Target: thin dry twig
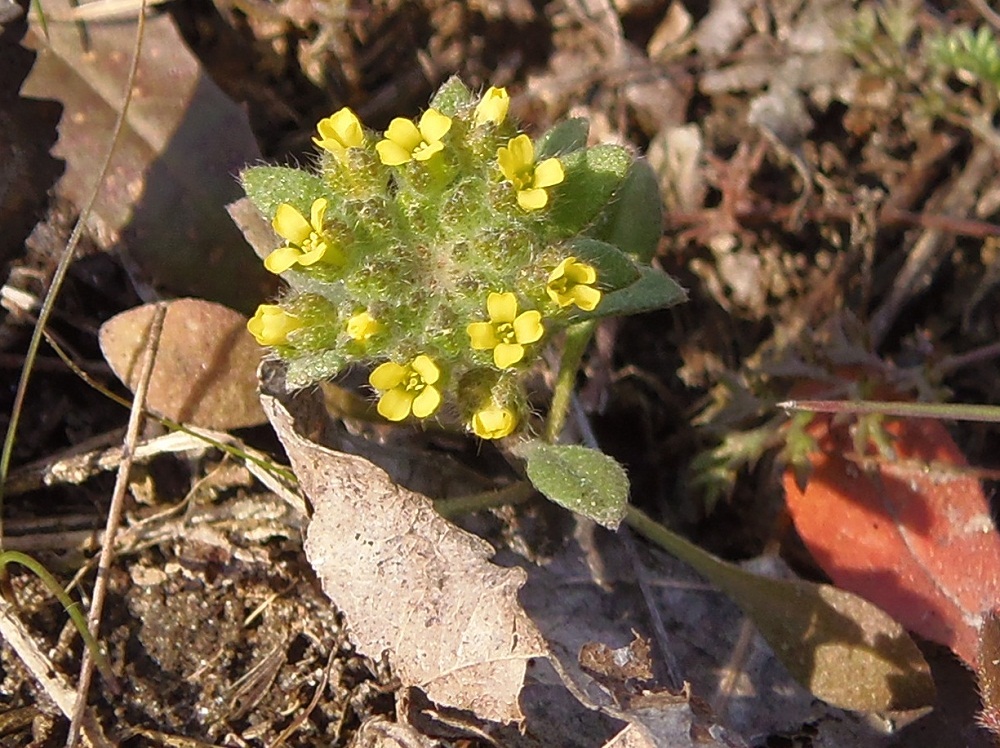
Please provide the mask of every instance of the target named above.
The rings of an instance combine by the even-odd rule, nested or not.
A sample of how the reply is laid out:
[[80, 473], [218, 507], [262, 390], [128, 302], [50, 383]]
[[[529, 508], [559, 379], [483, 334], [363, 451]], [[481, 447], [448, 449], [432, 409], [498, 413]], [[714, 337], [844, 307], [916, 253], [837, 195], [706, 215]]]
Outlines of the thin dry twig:
[[[98, 638], [111, 563], [115, 549], [115, 535], [120, 524], [135, 451], [144, 415], [144, 404], [155, 361], [167, 308], [166, 304], [160, 303], [156, 308], [150, 327], [136, 391], [123, 445], [123, 453], [109, 510], [88, 620], [88, 626], [94, 638]], [[76, 744], [86, 707], [87, 698], [95, 664], [93, 656], [89, 650], [84, 650], [78, 687], [77, 705], [74, 710], [67, 741], [68, 748]]]

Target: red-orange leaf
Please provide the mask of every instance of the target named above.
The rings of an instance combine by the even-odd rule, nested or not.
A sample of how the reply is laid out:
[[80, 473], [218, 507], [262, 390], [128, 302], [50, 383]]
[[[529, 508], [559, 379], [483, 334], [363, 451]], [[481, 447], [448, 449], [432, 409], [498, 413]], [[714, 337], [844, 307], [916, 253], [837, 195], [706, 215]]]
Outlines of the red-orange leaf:
[[978, 480], [969, 473], [964, 457], [940, 421], [915, 419], [890, 422], [885, 429], [894, 436], [895, 462], [880, 458], [870, 467], [848, 457], [855, 447], [845, 426], [831, 426], [830, 417], [816, 417], [809, 430], [818, 442], [818, 451], [811, 456], [812, 470], [804, 491], [799, 488], [793, 470], [786, 470], [784, 480], [787, 502], [793, 523], [819, 565], [838, 586], [858, 594], [883, 608], [911, 631], [948, 646], [970, 665], [976, 663], [978, 647], [977, 631], [983, 614], [1000, 603], [1000, 538], [991, 519], [988, 503]]

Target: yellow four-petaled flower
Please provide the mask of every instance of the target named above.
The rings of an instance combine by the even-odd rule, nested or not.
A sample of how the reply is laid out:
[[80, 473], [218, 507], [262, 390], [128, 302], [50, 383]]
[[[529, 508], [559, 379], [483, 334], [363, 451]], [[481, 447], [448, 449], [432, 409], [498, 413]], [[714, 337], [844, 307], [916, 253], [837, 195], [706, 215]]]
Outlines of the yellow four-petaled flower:
[[528, 211], [543, 209], [549, 200], [546, 189], [564, 181], [565, 176], [563, 167], [557, 158], [549, 158], [535, 165], [534, 147], [529, 137], [523, 134], [509, 140], [507, 147], [501, 146], [497, 152], [497, 159], [502, 174], [514, 187], [518, 203], [521, 208]]
[[510, 98], [505, 88], [489, 87], [474, 110], [474, 124], [478, 127], [487, 123], [501, 124], [505, 119], [509, 108]]
[[517, 425], [517, 419], [515, 415], [510, 409], [499, 406], [491, 402], [473, 415], [471, 426], [474, 433], [482, 439], [498, 439], [510, 435]]
[[375, 147], [382, 163], [389, 166], [399, 166], [412, 160], [426, 161], [442, 150], [444, 146], [442, 140], [452, 126], [452, 119], [434, 109], [429, 109], [422, 115], [418, 125], [405, 118], [394, 118], [385, 133], [385, 138], [377, 143]]
[[434, 385], [440, 380], [440, 370], [428, 356], [422, 354], [415, 357], [409, 364], [403, 365], [393, 362], [387, 362], [380, 365], [370, 374], [369, 381], [372, 386], [381, 393], [376, 409], [382, 416], [391, 421], [403, 421], [410, 413], [419, 418], [425, 418], [433, 413], [441, 404], [441, 394]]
[[358, 118], [350, 108], [344, 107], [329, 117], [320, 120], [317, 125], [318, 137], [313, 137], [313, 142], [319, 147], [330, 152], [342, 163], [346, 163], [348, 149], [362, 147], [365, 141], [364, 131]]
[[275, 346], [287, 344], [289, 334], [303, 326], [302, 322], [296, 317], [287, 313], [279, 305], [263, 304], [258, 307], [253, 318], [248, 321], [247, 328], [260, 346]]
[[309, 266], [321, 261], [337, 263], [343, 261], [343, 255], [325, 232], [324, 223], [328, 202], [325, 198], [319, 198], [313, 202], [308, 220], [290, 204], [284, 203], [278, 206], [272, 225], [277, 234], [285, 239], [288, 243], [270, 253], [264, 261], [265, 266], [270, 272], [279, 274], [298, 264], [304, 266]]
[[551, 300], [562, 308], [574, 305], [585, 311], [591, 311], [596, 308], [601, 299], [601, 291], [593, 287], [597, 277], [595, 269], [590, 265], [579, 261], [574, 257], [567, 257], [550, 273], [546, 288], [547, 293]]
[[533, 310], [524, 312], [519, 315], [517, 311], [518, 306], [515, 294], [491, 292], [487, 300], [487, 308], [490, 318], [490, 322], [475, 322], [468, 325], [467, 330], [471, 340], [471, 347], [477, 350], [493, 350], [494, 364], [501, 369], [508, 368], [521, 361], [525, 354], [525, 345], [537, 342], [544, 334], [540, 312]]

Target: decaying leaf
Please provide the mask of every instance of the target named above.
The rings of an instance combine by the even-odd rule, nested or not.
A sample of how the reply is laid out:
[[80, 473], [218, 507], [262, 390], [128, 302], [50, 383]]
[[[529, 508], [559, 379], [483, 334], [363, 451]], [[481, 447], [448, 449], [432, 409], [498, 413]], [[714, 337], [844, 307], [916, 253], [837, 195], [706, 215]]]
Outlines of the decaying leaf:
[[913, 632], [951, 647], [965, 662], [975, 665], [978, 655], [978, 632], [984, 613], [1000, 603], [1000, 537], [993, 524], [988, 503], [978, 480], [966, 471], [966, 459], [940, 422], [928, 419], [898, 420], [886, 424], [897, 459], [894, 463], [882, 458], [868, 470], [848, 457], [855, 448], [846, 426], [831, 427], [829, 417], [816, 417], [809, 430], [818, 441], [818, 450], [811, 457], [812, 469], [805, 490], [800, 489], [791, 469], [783, 477], [787, 501], [794, 524], [816, 561], [838, 586], [856, 593], [880, 606]]
[[[122, 133], [87, 226], [101, 245], [123, 247], [152, 280], [178, 293], [203, 296], [249, 312], [274, 286], [225, 212], [225, 205], [241, 196], [235, 175], [245, 164], [259, 160], [260, 154], [244, 110], [226, 97], [207, 76], [179, 34], [169, 14], [147, 19], [137, 77]], [[87, 23], [87, 50], [77, 24], [51, 23], [45, 33], [36, 27], [28, 37], [39, 56], [22, 90], [23, 95], [59, 101], [65, 107], [54, 155], [66, 160], [66, 170], [56, 190], [73, 205], [83, 206], [95, 186], [122, 103], [136, 33], [134, 22]], [[72, 9], [69, 0], [44, 0], [44, 11], [56, 17]]]
[[[257, 394], [256, 370], [262, 352], [246, 329], [246, 317], [222, 305], [196, 299], [179, 299], [165, 303], [167, 310], [146, 401], [152, 412], [182, 423], [224, 430], [261, 424], [264, 420]], [[134, 388], [156, 305], [149, 304], [126, 311], [105, 322], [100, 329], [100, 345], [103, 354], [117, 376], [130, 388]]]
[[916, 709], [932, 705], [935, 691], [928, 664], [904, 629], [884, 612], [861, 597], [829, 585], [752, 574], [735, 565], [719, 559], [664, 528], [649, 522], [639, 511], [629, 511], [635, 527], [708, 578], [743, 609], [795, 679], [819, 698], [843, 708], [866, 712]]
[[331, 451], [299, 435], [292, 416], [274, 396], [262, 398], [267, 415], [287, 450], [302, 489], [315, 510], [305, 538], [305, 551], [327, 594], [345, 614], [358, 650], [376, 658], [387, 652], [393, 671], [404, 685], [420, 687], [434, 703], [471, 711], [484, 720], [503, 723], [516, 722], [524, 718], [518, 701], [530, 659], [548, 657], [545, 642], [516, 599], [526, 575], [519, 569], [505, 569], [488, 562], [493, 550], [486, 542], [450, 524], [434, 511], [430, 499], [397, 486], [384, 472], [362, 457]]

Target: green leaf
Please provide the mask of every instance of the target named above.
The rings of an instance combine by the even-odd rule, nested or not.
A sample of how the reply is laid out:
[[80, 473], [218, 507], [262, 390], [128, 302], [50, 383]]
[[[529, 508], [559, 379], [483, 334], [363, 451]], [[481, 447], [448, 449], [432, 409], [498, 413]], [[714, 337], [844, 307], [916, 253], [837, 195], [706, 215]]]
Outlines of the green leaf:
[[589, 132], [589, 122], [583, 118], [573, 118], [559, 123], [548, 130], [535, 144], [536, 160], [540, 161], [552, 157], [562, 155], [585, 148]]
[[594, 220], [610, 201], [625, 177], [632, 162], [632, 157], [626, 149], [613, 145], [601, 145], [583, 150], [575, 151], [560, 157], [565, 174], [564, 181], [552, 188], [547, 218], [554, 226], [556, 235], [567, 236], [575, 235]]
[[933, 703], [935, 689], [928, 664], [902, 626], [880, 609], [857, 596], [829, 585], [765, 577], [747, 572], [736, 565], [722, 561], [655, 522], [634, 507], [628, 507], [628, 525], [697, 570], [733, 600], [753, 622], [792, 676], [819, 698], [841, 708], [865, 712], [874, 712], [917, 709]]
[[597, 285], [605, 289], [612, 290], [622, 289], [637, 281], [641, 276], [640, 271], [628, 256], [618, 248], [608, 243], [587, 237], [581, 237], [566, 243], [566, 254], [572, 256], [594, 267], [597, 273]]
[[445, 115], [453, 117], [473, 103], [474, 99], [473, 94], [457, 76], [453, 76], [440, 87], [431, 100], [430, 106]]
[[268, 220], [273, 218], [280, 204], [289, 203], [305, 216], [309, 216], [312, 203], [319, 197], [328, 197], [323, 181], [319, 176], [296, 168], [273, 166], [257, 166], [246, 169], [241, 173], [240, 178], [245, 192], [255, 205]]
[[534, 486], [551, 501], [572, 511], [587, 517], [610, 529], [615, 529], [625, 516], [630, 484], [623, 467], [612, 458], [598, 451], [577, 445], [554, 445], [539, 441], [530, 441], [522, 444], [515, 451], [526, 460], [527, 475]]
[[656, 175], [646, 160], [637, 160], [632, 163], [624, 180], [615, 193], [613, 199], [589, 233], [595, 237], [614, 245], [647, 265], [655, 255], [662, 234], [663, 216], [663, 204]]
[[669, 275], [655, 267], [640, 267], [640, 279], [627, 287], [605, 294], [597, 308], [593, 312], [581, 313], [578, 318], [587, 319], [614, 316], [625, 316], [673, 306], [687, 300], [687, 292]]

